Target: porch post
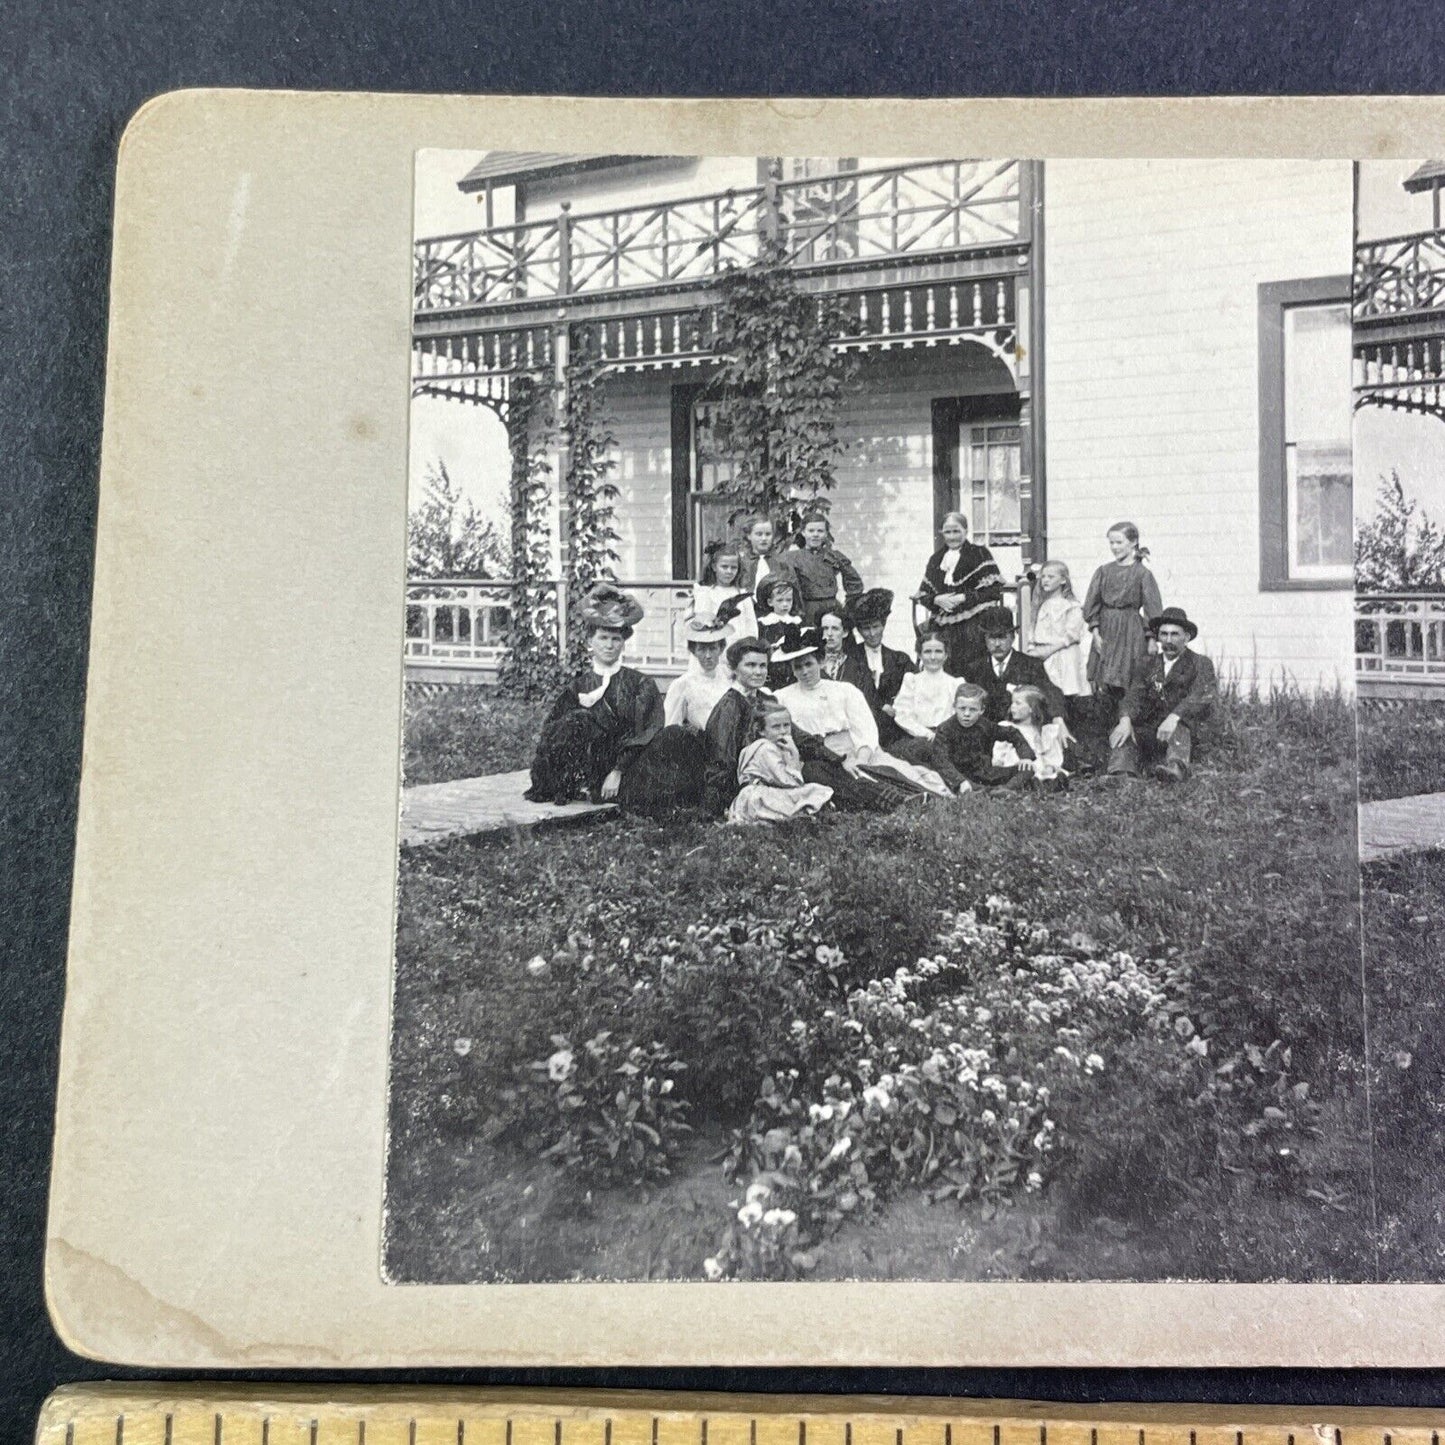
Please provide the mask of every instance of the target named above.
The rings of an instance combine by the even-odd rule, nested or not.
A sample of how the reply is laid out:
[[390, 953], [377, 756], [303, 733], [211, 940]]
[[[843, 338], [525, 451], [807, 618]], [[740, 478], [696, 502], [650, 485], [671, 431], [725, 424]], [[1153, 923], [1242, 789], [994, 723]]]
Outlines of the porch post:
[[571, 511], [568, 479], [570, 454], [570, 437], [567, 423], [569, 334], [565, 310], [559, 310], [553, 336], [554, 381], [558, 424], [556, 430], [555, 468], [558, 502], [558, 580], [556, 596], [559, 656], [566, 657], [568, 637], [568, 594], [571, 577]]

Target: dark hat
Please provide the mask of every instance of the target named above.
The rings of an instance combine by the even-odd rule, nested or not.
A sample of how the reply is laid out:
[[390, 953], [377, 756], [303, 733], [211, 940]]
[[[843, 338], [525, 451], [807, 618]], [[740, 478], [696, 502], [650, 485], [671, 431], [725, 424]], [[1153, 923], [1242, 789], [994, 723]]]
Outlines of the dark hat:
[[611, 583], [599, 582], [583, 598], [581, 609], [581, 623], [584, 628], [601, 628], [629, 630], [642, 620], [644, 613], [642, 606], [635, 599]]
[[694, 614], [687, 619], [682, 638], [686, 644], [722, 642], [727, 638], [726, 621], [712, 616]]
[[1160, 627], [1167, 624], [1177, 625], [1187, 632], [1191, 641], [1197, 637], [1199, 629], [1197, 625], [1187, 617], [1184, 609], [1177, 607], [1166, 607], [1162, 613], [1148, 621], [1147, 630], [1152, 635], [1156, 635]]
[[844, 620], [847, 625], [857, 627], [869, 623], [886, 621], [891, 612], [894, 596], [891, 590], [884, 588], [873, 588], [865, 591], [847, 604]]
[[1018, 628], [1014, 617], [1007, 607], [995, 606], [984, 609], [976, 618], [975, 622], [981, 634], [986, 638], [990, 636], [1000, 636], [1006, 633], [1013, 634]]
[[771, 597], [774, 588], [779, 585], [787, 585], [793, 590], [795, 603], [799, 600], [796, 579], [791, 570], [779, 566], [773, 561], [771, 571], [757, 581], [755, 592], [755, 603], [758, 609], [764, 612], [772, 607]]
[[783, 663], [810, 656], [821, 656], [824, 650], [824, 642], [820, 629], [813, 627], [788, 627], [775, 646], [771, 656], [774, 662]]

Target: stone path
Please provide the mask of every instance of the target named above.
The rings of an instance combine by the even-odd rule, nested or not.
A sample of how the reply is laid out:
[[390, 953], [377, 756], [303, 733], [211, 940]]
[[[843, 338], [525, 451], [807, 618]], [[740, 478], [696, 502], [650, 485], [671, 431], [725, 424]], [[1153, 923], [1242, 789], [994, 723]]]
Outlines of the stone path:
[[1406, 851], [1445, 847], [1445, 792], [1360, 804], [1359, 848], [1362, 863]]
[[528, 771], [524, 770], [402, 789], [401, 846], [405, 848], [517, 827], [556, 823], [615, 811], [614, 805], [579, 802], [563, 806], [530, 802], [522, 796], [530, 782]]

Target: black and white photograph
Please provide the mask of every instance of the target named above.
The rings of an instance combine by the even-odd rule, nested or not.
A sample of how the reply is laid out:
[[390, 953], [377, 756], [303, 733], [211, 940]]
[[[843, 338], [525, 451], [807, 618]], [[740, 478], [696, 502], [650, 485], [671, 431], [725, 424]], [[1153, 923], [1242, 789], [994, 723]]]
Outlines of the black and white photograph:
[[[403, 744], [382, 1277], [392, 1285], [562, 1281], [1047, 1280], [1353, 1281], [1445, 1278], [1439, 1194], [1394, 1198], [1438, 1122], [1427, 1013], [1392, 1012], [1368, 1051], [1367, 1001], [1429, 994], [1443, 855], [1404, 849], [1369, 888], [1409, 946], [1362, 947], [1360, 799], [1440, 793], [1445, 476], [1439, 161], [1379, 175], [1347, 160], [989, 159], [612, 155], [426, 150], [416, 153]], [[1366, 243], [1365, 201], [1379, 192], [1390, 236], [1420, 228], [1413, 242]]]

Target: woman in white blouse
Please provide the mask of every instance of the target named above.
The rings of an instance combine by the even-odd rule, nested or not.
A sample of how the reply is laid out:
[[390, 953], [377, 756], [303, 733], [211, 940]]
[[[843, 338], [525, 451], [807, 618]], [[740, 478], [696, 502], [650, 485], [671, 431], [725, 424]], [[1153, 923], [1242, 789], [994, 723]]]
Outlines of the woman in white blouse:
[[904, 675], [896, 700], [889, 710], [905, 736], [889, 745], [895, 755], [914, 764], [929, 766], [934, 733], [939, 724], [954, 714], [954, 698], [960, 679], [944, 670], [947, 648], [944, 639], [936, 633], [928, 632], [922, 638], [919, 651], [920, 671]]
[[821, 666], [823, 640], [817, 628], [802, 628], [795, 643], [773, 654], [774, 663], [790, 662], [796, 681], [778, 690], [777, 697], [788, 710], [798, 730], [820, 737], [833, 752], [862, 766], [869, 775], [914, 793], [932, 793], [942, 796], [952, 796], [936, 771], [915, 765], [880, 749], [877, 724], [862, 692], [851, 683], [824, 678]]
[[721, 661], [728, 634], [727, 624], [716, 621], [713, 617], [696, 615], [688, 619], [685, 631], [685, 640], [690, 657], [688, 669], [670, 684], [664, 699], [665, 725], [684, 726], [701, 734], [716, 702], [728, 689], [731, 682]]

